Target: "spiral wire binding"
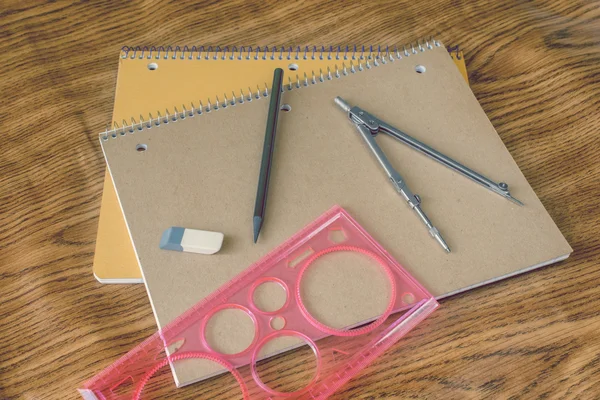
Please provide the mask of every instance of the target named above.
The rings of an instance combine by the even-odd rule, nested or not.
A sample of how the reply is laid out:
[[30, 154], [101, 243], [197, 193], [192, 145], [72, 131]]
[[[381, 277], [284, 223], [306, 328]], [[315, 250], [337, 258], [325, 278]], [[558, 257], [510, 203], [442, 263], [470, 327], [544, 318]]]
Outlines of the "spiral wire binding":
[[[262, 51], [259, 46], [253, 51], [252, 47], [228, 48], [196, 46], [173, 47], [123, 47], [121, 58], [126, 59], [144, 58], [183, 59], [210, 60], [240, 59], [284, 60], [314, 59], [342, 60], [350, 63], [342, 62], [340, 67], [335, 63], [333, 72], [329, 66], [326, 71], [320, 70], [309, 75], [305, 72], [301, 78], [297, 73], [295, 80], [288, 76], [288, 82], [283, 85], [282, 91], [298, 89], [369, 69], [441, 46], [440, 42], [431, 37], [399, 47], [395, 46], [392, 51], [387, 45], [383, 51], [379, 45], [375, 50], [372, 45], [366, 52], [364, 45], [359, 51], [355, 45], [352, 51], [347, 46], [343, 52], [340, 47], [330, 47], [328, 52], [323, 46], [319, 51], [316, 46], [306, 47], [303, 53], [298, 46], [294, 52], [291, 46], [286, 52], [283, 46], [279, 51], [274, 47], [270, 50], [266, 46]], [[180, 109], [175, 106], [172, 112], [166, 109], [163, 116], [158, 110], [156, 118], [150, 112], [146, 120], [141, 114], [138, 121], [133, 117], [128, 121], [124, 120], [107, 124], [106, 129], [101, 135], [103, 141], [144, 130], [185, 119], [268, 97], [269, 89], [265, 82], [264, 90], [258, 86], [254, 89], [248, 87], [247, 91], [240, 89], [239, 95], [232, 91], [230, 99], [225, 93], [222, 99], [215, 95], [214, 102], [208, 97], [206, 106], [200, 99], [197, 106], [193, 101], [187, 106], [183, 103]], [[458, 55], [458, 46], [455, 47]]]

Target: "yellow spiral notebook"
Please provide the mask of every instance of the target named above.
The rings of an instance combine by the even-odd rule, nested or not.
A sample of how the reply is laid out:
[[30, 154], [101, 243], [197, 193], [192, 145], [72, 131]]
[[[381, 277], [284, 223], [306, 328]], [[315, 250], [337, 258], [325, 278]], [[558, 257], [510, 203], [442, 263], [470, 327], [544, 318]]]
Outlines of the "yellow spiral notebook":
[[[290, 76], [321, 71], [325, 74], [346, 62], [359, 58], [365, 54], [377, 53], [380, 49], [334, 49], [329, 47], [293, 49], [239, 48], [219, 48], [193, 49], [177, 48], [124, 48], [120, 58], [113, 113], [113, 120], [118, 126], [130, 124], [131, 117], [147, 117], [149, 112], [157, 118], [157, 112], [164, 113], [182, 111], [185, 106], [221, 93], [218, 102], [233, 94], [239, 95], [240, 90], [247, 91], [250, 84], [255, 91], [257, 85], [264, 88], [266, 82], [271, 82], [274, 68], [283, 68]], [[93, 267], [94, 276], [100, 283], [143, 283], [142, 277], [111, 177], [107, 172], [105, 177]], [[456, 46], [447, 50], [467, 83], [467, 73], [462, 52]], [[214, 96], [211, 101], [218, 101]]]

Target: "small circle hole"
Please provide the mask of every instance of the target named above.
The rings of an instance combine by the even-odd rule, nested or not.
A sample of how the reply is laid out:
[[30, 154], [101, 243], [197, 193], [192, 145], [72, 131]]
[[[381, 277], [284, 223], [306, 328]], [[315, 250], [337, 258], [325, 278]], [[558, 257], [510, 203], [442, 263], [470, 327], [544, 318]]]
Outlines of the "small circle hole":
[[402, 299], [403, 302], [408, 305], [413, 304], [415, 301], [415, 297], [412, 293], [408, 292], [407, 292], [403, 294], [401, 299]]
[[158, 64], [156, 63], [149, 63], [147, 67], [148, 67], [148, 69], [152, 71], [158, 69]]
[[141, 152], [145, 152], [147, 149], [147, 145], [145, 144], [137, 144], [136, 147], [136, 151]]
[[280, 107], [281, 111], [287, 112], [291, 111], [291, 106], [288, 104], [284, 104]]
[[426, 71], [426, 67], [422, 65], [418, 65], [415, 67], [415, 71], [420, 74], [425, 73]]
[[273, 318], [270, 321], [270, 326], [275, 330], [280, 330], [284, 328], [285, 326], [286, 321], [285, 320], [283, 317], [278, 316]]
[[292, 71], [295, 71], [299, 69], [299, 66], [298, 65], [293, 63], [288, 65], [288, 69]]

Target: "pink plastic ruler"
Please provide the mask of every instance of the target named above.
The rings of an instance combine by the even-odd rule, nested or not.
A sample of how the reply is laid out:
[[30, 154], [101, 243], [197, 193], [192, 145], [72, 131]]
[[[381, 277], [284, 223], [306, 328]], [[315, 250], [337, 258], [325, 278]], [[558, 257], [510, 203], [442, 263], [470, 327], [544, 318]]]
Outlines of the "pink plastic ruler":
[[[243, 399], [325, 399], [401, 338], [439, 306], [436, 300], [413, 278], [341, 207], [337, 205], [210, 296], [200, 302], [163, 329], [149, 338], [83, 385], [79, 391], [86, 400], [138, 399], [143, 397], [145, 384], [162, 368], [185, 359], [206, 359], [218, 364], [232, 373], [239, 384]], [[390, 296], [383, 315], [370, 322], [353, 328], [341, 329], [325, 325], [309, 312], [300, 289], [303, 278], [317, 260], [339, 252], [351, 253], [357, 257], [364, 257], [378, 265], [389, 280]], [[316, 368], [311, 380], [304, 388], [289, 393], [272, 389], [278, 385], [264, 383], [256, 366], [260, 363], [262, 348], [273, 339], [291, 337], [302, 342], [315, 353]], [[254, 323], [254, 339], [247, 349], [235, 354], [223, 354], [212, 349], [205, 338], [206, 322], [217, 312], [228, 308], [243, 310]], [[267, 312], [261, 310], [254, 302], [254, 290], [264, 282], [275, 282], [284, 288], [287, 296], [284, 304], [279, 310]], [[280, 321], [280, 326], [273, 326], [273, 319]], [[178, 348], [172, 351], [175, 342]]]

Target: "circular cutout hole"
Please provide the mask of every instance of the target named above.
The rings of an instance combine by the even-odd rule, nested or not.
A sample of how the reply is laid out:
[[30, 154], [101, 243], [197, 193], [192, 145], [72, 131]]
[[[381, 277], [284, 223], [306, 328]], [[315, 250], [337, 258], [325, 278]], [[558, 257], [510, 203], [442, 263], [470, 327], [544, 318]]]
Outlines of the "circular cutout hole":
[[417, 65], [415, 68], [415, 70], [416, 72], [422, 74], [420, 73], [425, 73], [426, 71], [426, 67], [422, 65]]
[[287, 112], [291, 111], [291, 106], [288, 104], [283, 104], [283, 106], [282, 104], [280, 108], [281, 110], [282, 111]]
[[414, 303], [415, 301], [415, 297], [412, 293], [408, 292], [407, 292], [403, 294], [401, 299], [404, 304], [409, 305]]
[[256, 326], [254, 320], [250, 311], [241, 306], [235, 305], [227, 305], [215, 311], [208, 319], [204, 325], [202, 333], [207, 345], [214, 351], [219, 353], [228, 355], [241, 353], [248, 349], [254, 341], [256, 336]]
[[288, 67], [289, 70], [294, 71], [298, 70], [299, 66], [297, 64], [293, 63], [291, 64], [289, 64]]
[[152, 70], [157, 70], [158, 68], [158, 64], [156, 63], [149, 63], [147, 66], [149, 70], [154, 71]]
[[[367, 255], [352, 251], [335, 251], [317, 258], [306, 266], [299, 283], [301, 304], [315, 321], [311, 321], [320, 329], [332, 334], [352, 336], [365, 333], [375, 328], [377, 324], [371, 323], [354, 330], [344, 330], [364, 323], [391, 311], [395, 294], [395, 287], [390, 277], [391, 272], [385, 268], [374, 259]], [[381, 323], [385, 318], [379, 318], [376, 322]]]
[[272, 394], [285, 396], [298, 395], [304, 392], [310, 384], [314, 382], [317, 377], [318, 369], [318, 351], [311, 341], [299, 333], [291, 331], [283, 331], [274, 333], [265, 339], [253, 358], [252, 373], [256, 382], [265, 390]]
[[280, 330], [284, 328], [286, 323], [285, 319], [283, 317], [277, 316], [279, 317], [275, 317], [270, 320], [270, 325], [272, 329], [276, 330]]
[[288, 293], [284, 283], [275, 278], [265, 278], [262, 282], [258, 284], [253, 291], [252, 296], [252, 300], [255, 307], [259, 310], [266, 313], [273, 313], [279, 311], [285, 306], [288, 299]]
[[[142, 378], [147, 383], [141, 388], [132, 385], [124, 394], [129, 398], [145, 398], [155, 399], [175, 397], [185, 399], [212, 398], [219, 397], [235, 399], [248, 398], [248, 392], [239, 373], [229, 364], [225, 361], [206, 353], [186, 352], [172, 357], [173, 363], [173, 370], [177, 372], [177, 377], [180, 382], [188, 382], [213, 375], [218, 375], [205, 380], [202, 385], [191, 385], [183, 389], [173, 389], [173, 374], [168, 366], [170, 362], [165, 358], [152, 369], [153, 374], [148, 374]], [[140, 390], [134, 394], [135, 389]]]
[[136, 147], [136, 151], [141, 152], [143, 152], [147, 150], [147, 145], [145, 144], [137, 144]]

